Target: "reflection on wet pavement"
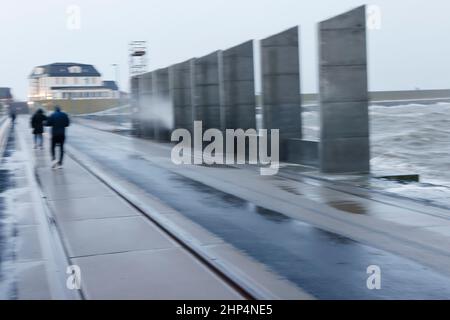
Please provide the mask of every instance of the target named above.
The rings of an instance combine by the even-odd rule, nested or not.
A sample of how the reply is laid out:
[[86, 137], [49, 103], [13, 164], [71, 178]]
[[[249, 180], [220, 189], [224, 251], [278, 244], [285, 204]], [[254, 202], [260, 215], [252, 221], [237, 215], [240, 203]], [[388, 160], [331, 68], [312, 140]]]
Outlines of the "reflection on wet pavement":
[[17, 237], [18, 233], [15, 219], [12, 216], [11, 194], [7, 194], [13, 189], [17, 187], [20, 182], [17, 178], [22, 178], [24, 175], [21, 168], [15, 166], [11, 158], [15, 150], [15, 137], [11, 128], [0, 165], [1, 166], [0, 173], [0, 300], [5, 299], [12, 299], [17, 297], [17, 289], [15, 281], [15, 275], [13, 265], [17, 257]]
[[297, 188], [289, 186], [280, 186], [280, 190], [281, 189], [290, 193], [297, 195], [303, 195], [303, 193], [299, 192]]
[[[391, 208], [383, 205], [383, 204], [370, 201], [370, 194], [365, 199], [348, 194], [345, 200], [342, 200], [342, 194], [336, 191], [323, 186], [319, 189], [320, 183], [314, 186], [301, 184], [295, 181], [285, 181], [277, 182], [277, 186], [282, 190], [295, 195], [301, 196], [309, 200], [324, 204], [340, 211], [352, 214], [365, 215], [374, 215], [385, 218]], [[404, 211], [401, 209], [395, 209], [397, 210]]]
[[362, 205], [358, 203], [351, 201], [330, 201], [326, 203], [326, 204], [334, 208], [342, 211], [351, 213], [356, 214], [367, 214], [368, 212], [366, 208]]
[[[148, 160], [135, 156], [131, 157], [124, 152], [91, 139], [85, 139], [81, 136], [73, 136], [70, 142], [72, 146], [98, 162], [106, 169], [138, 186], [150, 194], [158, 198], [190, 219], [267, 266], [282, 276], [295, 283], [318, 298], [327, 299], [382, 299], [386, 298], [417, 299], [429, 298], [440, 299], [450, 297], [450, 279], [414, 262], [381, 250], [354, 241], [345, 237], [319, 229], [309, 224], [288, 217], [278, 212], [259, 207], [243, 199], [223, 192], [160, 167]], [[368, 276], [366, 272], [369, 265], [379, 265], [383, 271], [383, 290], [368, 290], [366, 284]], [[335, 207], [360, 213], [365, 210], [354, 203], [348, 203], [334, 203]]]

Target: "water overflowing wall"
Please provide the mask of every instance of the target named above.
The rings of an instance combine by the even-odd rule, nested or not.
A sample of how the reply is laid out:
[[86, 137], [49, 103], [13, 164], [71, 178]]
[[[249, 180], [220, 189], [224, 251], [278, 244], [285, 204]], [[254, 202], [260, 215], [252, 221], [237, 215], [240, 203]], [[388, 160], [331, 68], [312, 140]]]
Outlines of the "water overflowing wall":
[[138, 103], [139, 109], [139, 117], [140, 121], [139, 130], [140, 135], [144, 137], [153, 138], [155, 137], [154, 126], [155, 118], [155, 114], [153, 108], [153, 73], [147, 73], [139, 76], [139, 85], [138, 89], [139, 95]]
[[170, 140], [170, 135], [174, 128], [174, 109], [172, 93], [169, 83], [169, 68], [162, 68], [157, 70], [153, 71], [153, 84], [152, 107], [153, 115], [155, 122], [155, 139], [166, 141]]

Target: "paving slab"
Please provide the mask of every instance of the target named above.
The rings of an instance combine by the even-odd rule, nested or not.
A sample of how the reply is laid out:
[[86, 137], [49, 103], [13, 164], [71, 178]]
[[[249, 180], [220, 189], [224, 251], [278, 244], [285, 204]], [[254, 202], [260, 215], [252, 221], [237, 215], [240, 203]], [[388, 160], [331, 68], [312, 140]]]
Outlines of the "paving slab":
[[116, 218], [100, 219], [65, 222], [60, 225], [67, 243], [70, 257], [74, 257], [104, 254], [108, 254], [120, 252], [172, 248], [176, 246], [172, 241], [154, 227], [150, 225], [143, 217], [129, 217], [125, 218]]
[[187, 255], [179, 248], [170, 248], [172, 249], [146, 251], [142, 252], [131, 252], [73, 259], [75, 263], [83, 270], [82, 279], [88, 299], [192, 299], [196, 300], [229, 299], [235, 300], [242, 298], [226, 286], [200, 264]]
[[75, 184], [69, 184], [71, 185], [63, 184], [59, 185], [57, 188], [53, 187], [49, 187], [48, 183], [43, 183], [45, 194], [48, 200], [59, 200], [70, 199], [83, 198], [96, 197], [111, 196], [115, 194], [112, 191], [108, 189], [101, 183], [97, 182], [98, 183], [82, 184], [83, 185]]
[[38, 226], [18, 226], [17, 229], [18, 244], [17, 255], [17, 262], [24, 262], [42, 260], [43, 258], [40, 242], [39, 235]]
[[17, 273], [17, 284], [18, 282], [17, 291], [17, 299], [22, 300], [50, 300], [52, 297], [47, 278], [46, 266], [44, 262], [38, 261], [36, 262], [20, 263]]
[[16, 221], [18, 225], [23, 226], [37, 225], [38, 223], [35, 210], [34, 209], [34, 204], [32, 203], [16, 203], [14, 208]]
[[53, 211], [57, 212], [58, 216], [61, 221], [71, 221], [95, 219], [112, 218], [134, 216], [138, 215], [134, 210], [130, 210], [129, 206], [116, 196], [101, 196], [99, 197], [93, 197], [70, 199], [57, 200], [49, 201], [49, 204]]
[[44, 172], [39, 169], [39, 177], [42, 181], [46, 180], [48, 185], [58, 186], [61, 185], [79, 185], [92, 184], [96, 182], [93, 178], [73, 173], [61, 172], [62, 173], [55, 172], [48, 170]]

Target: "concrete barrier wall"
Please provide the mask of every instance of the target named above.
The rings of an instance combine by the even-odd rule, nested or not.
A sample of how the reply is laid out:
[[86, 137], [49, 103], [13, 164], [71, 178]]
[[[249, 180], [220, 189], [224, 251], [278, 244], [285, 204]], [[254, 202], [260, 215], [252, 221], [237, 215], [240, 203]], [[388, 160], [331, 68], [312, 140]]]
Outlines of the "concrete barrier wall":
[[139, 107], [138, 116], [140, 120], [139, 132], [142, 137], [154, 138], [155, 134], [154, 123], [154, 110], [153, 112], [154, 105], [152, 100], [153, 98], [153, 93], [154, 89], [153, 84], [153, 73], [149, 72], [138, 76], [139, 80], [139, 86], [138, 90], [139, 94]]
[[[301, 104], [300, 85], [299, 37], [298, 26], [285, 31], [262, 40], [261, 45], [262, 80], [263, 96], [263, 127], [267, 129], [280, 129], [280, 157], [282, 161], [287, 159], [287, 149], [286, 140], [292, 138], [302, 139], [302, 133]], [[289, 152], [300, 152], [291, 147]]]
[[193, 59], [182, 63], [174, 65], [170, 68], [171, 81], [170, 88], [173, 100], [174, 116], [174, 129], [180, 128], [189, 130], [192, 134], [193, 130], [194, 114], [194, 97], [195, 93], [194, 89], [195, 85], [194, 78], [194, 68], [195, 60]]
[[221, 129], [256, 129], [256, 101], [255, 94], [253, 41], [249, 41], [224, 51], [222, 55], [222, 102], [223, 114]]
[[154, 115], [155, 123], [155, 139], [165, 141], [170, 141], [170, 136], [174, 126], [174, 111], [171, 93], [169, 83], [170, 83], [169, 76], [169, 68], [162, 68], [153, 72], [152, 81], [153, 86], [152, 99], [152, 111]]
[[136, 108], [138, 107], [137, 102], [139, 98], [139, 76], [135, 76], [131, 78], [130, 83], [130, 88], [131, 100], [133, 104]]
[[300, 164], [317, 167], [319, 164], [319, 141], [311, 141], [293, 138], [286, 140], [286, 144], [287, 154], [286, 160], [287, 162]]
[[366, 18], [365, 5], [356, 9], [325, 21], [319, 24], [320, 97], [321, 121], [320, 166], [322, 171], [330, 173], [363, 172], [370, 172], [370, 156], [368, 102], [366, 30]]
[[194, 120], [203, 122], [204, 131], [210, 128], [221, 128], [221, 110], [220, 87], [220, 73], [219, 69], [221, 51], [216, 51], [206, 56], [196, 59], [194, 65], [195, 85], [194, 116]]
[[[261, 55], [262, 62], [263, 108], [264, 127], [268, 129], [280, 129], [281, 147], [281, 158], [302, 163], [317, 164], [317, 157], [322, 171], [331, 173], [370, 172], [370, 154], [367, 80], [366, 15], [364, 6], [319, 23], [319, 37], [321, 134], [319, 147], [316, 142], [302, 141], [299, 45], [298, 26], [262, 40]], [[217, 51], [203, 57], [187, 61], [168, 68], [160, 69], [139, 78], [138, 96], [141, 119], [145, 124], [142, 132], [151, 128], [155, 139], [169, 140], [172, 131], [177, 128], [185, 128], [191, 131], [194, 121], [202, 121], [204, 131], [210, 128], [231, 129], [256, 129], [256, 107], [253, 41], [249, 41], [224, 51]]]

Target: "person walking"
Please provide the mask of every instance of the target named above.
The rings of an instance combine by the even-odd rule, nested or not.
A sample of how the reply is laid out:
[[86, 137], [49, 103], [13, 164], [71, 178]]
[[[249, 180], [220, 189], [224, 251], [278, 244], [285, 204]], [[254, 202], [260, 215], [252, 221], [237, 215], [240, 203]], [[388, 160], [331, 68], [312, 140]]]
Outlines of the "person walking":
[[31, 119], [31, 127], [33, 128], [34, 142], [34, 149], [40, 148], [41, 150], [43, 147], [43, 139], [44, 127], [44, 123], [47, 119], [47, 117], [42, 109], [38, 109], [34, 114]]
[[16, 117], [16, 113], [14, 109], [12, 109], [11, 108], [10, 113], [11, 122], [13, 126], [15, 125]]
[[[51, 133], [51, 152], [53, 164], [52, 167], [54, 169], [58, 168], [62, 168], [64, 155], [64, 145], [66, 138], [66, 129], [70, 124], [70, 120], [67, 114], [63, 112], [59, 106], [55, 106], [55, 110], [50, 116], [47, 121], [46, 125], [52, 128]], [[59, 160], [56, 160], [56, 154], [55, 149], [58, 144], [60, 148], [60, 155]]]

